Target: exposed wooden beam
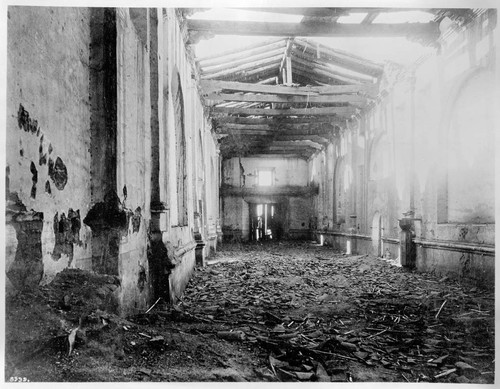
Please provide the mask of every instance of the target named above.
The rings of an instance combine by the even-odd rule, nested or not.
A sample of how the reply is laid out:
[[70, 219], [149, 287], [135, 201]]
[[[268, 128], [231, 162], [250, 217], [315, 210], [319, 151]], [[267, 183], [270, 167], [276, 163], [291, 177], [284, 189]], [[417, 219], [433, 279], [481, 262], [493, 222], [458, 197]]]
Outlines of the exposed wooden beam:
[[312, 7], [308, 8], [300, 7], [283, 7], [285, 8], [269, 7], [261, 8], [255, 7], [257, 8], [234, 8], [239, 9], [258, 12], [263, 12], [285, 14], [297, 15], [318, 16], [329, 16], [336, 13], [343, 14], [345, 13], [340, 13], [339, 8], [319, 7]]
[[343, 82], [336, 78], [329, 76], [324, 75], [317, 72], [313, 72], [310, 68], [306, 68], [295, 63], [294, 68], [295, 74], [300, 76], [307, 80], [310, 84], [314, 82], [318, 83], [323, 83], [323, 85], [329, 85], [333, 84], [340, 85], [345, 85]]
[[316, 94], [324, 95], [354, 93], [365, 93], [369, 95], [373, 95], [377, 93], [377, 86], [372, 84], [354, 85], [341, 85], [314, 87], [297, 87], [277, 85], [277, 86], [264, 85], [248, 83], [225, 81], [201, 80], [200, 85], [207, 94], [215, 91], [226, 90], [261, 93], [275, 94], [298, 95], [310, 96]]
[[201, 31], [224, 35], [258, 35], [267, 36], [334, 37], [388, 37], [424, 35], [437, 39], [439, 36], [439, 28], [436, 22], [421, 23], [387, 24], [380, 23], [364, 25], [358, 24], [336, 23], [319, 23], [311, 24], [289, 23], [252, 22], [240, 21], [236, 22], [232, 21], [222, 21], [187, 19], [187, 28], [192, 31]]
[[258, 84], [271, 84], [276, 85], [277, 83], [277, 77], [275, 76], [273, 77], [272, 77], [259, 81]]
[[[246, 79], [256, 75], [268, 74], [269, 71], [277, 71], [277, 63], [271, 63], [261, 67], [255, 66], [246, 70], [241, 70], [234, 72], [223, 72], [226, 73], [217, 77], [224, 78], [244, 78]], [[202, 76], [202, 81], [205, 80]]]
[[286, 60], [287, 57], [290, 53], [291, 49], [293, 45], [293, 38], [289, 38], [287, 41], [286, 47], [284, 52], [283, 53], [282, 59], [280, 63], [279, 69], [279, 73], [282, 74], [283, 69], [285, 68]]
[[231, 123], [227, 123], [220, 126], [225, 130], [227, 129], [244, 130], [273, 130], [273, 126], [266, 124], [243, 124]]
[[235, 60], [230, 60], [219, 65], [203, 66], [201, 68], [203, 74], [209, 74], [228, 69], [236, 67], [247, 63], [265, 59], [268, 58], [273, 57], [281, 53], [282, 55], [283, 49], [279, 48], [280, 49], [276, 49], [269, 51], [267, 51], [258, 55], [250, 56], [243, 58]]
[[284, 47], [285, 43], [282, 39], [280, 42], [250, 50], [245, 50], [241, 49], [238, 53], [230, 56], [226, 56], [218, 57], [208, 61], [198, 61], [199, 66], [204, 70], [210, 71], [214, 67], [220, 66], [222, 67], [231, 64], [236, 63], [236, 67], [239, 64], [249, 60], [249, 59], [254, 58], [259, 59], [259, 57], [270, 56], [283, 52]]
[[[212, 64], [213, 60], [217, 60], [223, 57], [236, 55], [240, 57], [246, 55], [251, 55], [247, 53], [255, 49], [260, 50], [259, 52], [270, 50], [270, 49], [285, 45], [285, 38], [275, 38], [267, 40], [261, 42], [257, 42], [251, 45], [236, 49], [233, 49], [207, 56], [198, 58], [198, 62], [205, 65]], [[228, 61], [226, 57], [223, 61], [224, 62]]]
[[333, 115], [349, 117], [355, 114], [357, 110], [353, 107], [346, 107], [308, 108], [273, 109], [243, 108], [212, 107], [212, 112], [216, 113], [233, 114], [245, 115], [264, 116], [287, 116], [310, 115]]
[[369, 12], [362, 21], [361, 23], [364, 24], [369, 24], [373, 22], [379, 14], [379, 12]]
[[270, 148], [275, 147], [282, 147], [287, 148], [294, 147], [292, 148], [299, 147], [297, 148], [304, 147], [309, 147], [318, 150], [320, 150], [324, 147], [322, 145], [313, 141], [309, 140], [274, 140], [269, 146]]
[[300, 149], [291, 150], [293, 149], [285, 150], [272, 150], [265, 148], [255, 148], [246, 156], [252, 156], [261, 154], [262, 155], [270, 154], [271, 155], [292, 155], [290, 154], [296, 155], [297, 158], [302, 158], [307, 159], [311, 157], [316, 151], [311, 149], [304, 149], [298, 150]]
[[[325, 68], [324, 69], [328, 72], [332, 72], [341, 76], [353, 79], [353, 83], [373, 83], [383, 73], [377, 73], [369, 71], [360, 72], [360, 71], [351, 67], [331, 61], [324, 57], [320, 60], [316, 60], [308, 53], [301, 50], [295, 50], [293, 54], [293, 58], [309, 62], [311, 66], [315, 66], [321, 69]], [[347, 69], [350, 72], [346, 72]]]
[[219, 134], [231, 135], [243, 137], [252, 136], [288, 136], [292, 138], [297, 136], [306, 139], [311, 136], [326, 137], [333, 135], [333, 131], [324, 129], [297, 129], [285, 128], [280, 130], [274, 129], [263, 130], [253, 129], [223, 129]]
[[327, 138], [317, 135], [280, 135], [275, 139], [278, 140], [290, 141], [299, 140], [309, 140], [322, 145], [326, 145], [330, 143], [330, 142]]
[[268, 153], [256, 153], [251, 155], [252, 158], [271, 159], [269, 158], [290, 159], [303, 159], [307, 160], [311, 156], [307, 155], [303, 155], [295, 153], [286, 153], [278, 154], [270, 152], [266, 152]]
[[259, 118], [245, 117], [223, 116], [215, 119], [215, 120], [219, 125], [230, 124], [232, 123], [237, 124], [251, 124], [259, 125], [257, 124], [277, 125], [279, 124], [283, 125], [302, 126], [309, 126], [313, 124], [319, 126], [321, 125], [326, 126], [331, 126], [345, 124], [345, 120], [325, 116], [307, 117], [301, 117], [291, 118], [287, 117], [283, 118]]
[[293, 62], [295, 67], [303, 68], [302, 70], [308, 71], [313, 74], [325, 77], [334, 79], [348, 84], [365, 83], [369, 83], [369, 80], [353, 76], [347, 75], [345, 73], [341, 73], [322, 65], [316, 63], [303, 60], [297, 57], [293, 57]]
[[256, 69], [263, 69], [267, 65], [272, 64], [277, 67], [280, 59], [281, 59], [281, 53], [278, 54], [271, 57], [264, 58], [257, 61], [247, 62], [235, 67], [230, 67], [220, 71], [211, 73], [202, 73], [202, 79], [213, 79], [226, 76], [229, 74], [237, 74], [241, 72], [245, 72], [250, 71]]
[[357, 7], [353, 8], [347, 7], [306, 7], [308, 8], [300, 7], [285, 7], [281, 8], [277, 7], [264, 7], [266, 8], [257, 7], [255, 8], [234, 8], [237, 9], [249, 10], [259, 12], [263, 12], [298, 15], [322, 17], [340, 16], [352, 13], [388, 12], [392, 13], [396, 12], [417, 11], [429, 12], [433, 8], [410, 8], [400, 7], [396, 8], [384, 7]]
[[267, 80], [272, 77], [274, 79], [277, 75], [277, 67], [273, 66], [265, 71], [259, 72], [255, 72], [251, 75], [245, 74], [244, 72], [233, 75], [229, 75], [229, 76], [225, 78], [225, 81], [234, 82], [239, 82], [257, 84], [265, 84], [263, 83], [259, 82], [263, 80]]
[[375, 63], [364, 58], [336, 49], [332, 49], [320, 44], [314, 45], [307, 41], [302, 39], [297, 39], [293, 42], [296, 48], [293, 53], [298, 53], [302, 55], [308, 55], [312, 58], [317, 59], [317, 54], [319, 50], [321, 60], [330, 62], [360, 73], [362, 73], [374, 76], [379, 76], [383, 71], [383, 65]]
[[298, 103], [324, 104], [337, 103], [346, 103], [363, 105], [367, 102], [367, 98], [362, 96], [349, 94], [335, 95], [293, 96], [266, 94], [240, 94], [212, 93], [204, 97], [212, 103], [210, 104], [216, 104], [222, 101], [253, 102], [282, 103], [289, 103], [293, 104]]

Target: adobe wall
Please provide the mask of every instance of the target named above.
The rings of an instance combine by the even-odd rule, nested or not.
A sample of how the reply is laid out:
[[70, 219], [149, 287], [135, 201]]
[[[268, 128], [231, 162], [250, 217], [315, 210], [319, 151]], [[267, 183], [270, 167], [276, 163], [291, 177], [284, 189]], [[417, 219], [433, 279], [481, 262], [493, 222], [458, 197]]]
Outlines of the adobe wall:
[[[316, 174], [320, 184], [320, 195], [317, 201], [318, 232], [329, 245], [346, 250], [348, 243], [357, 252], [397, 258], [400, 253], [398, 247], [400, 230], [399, 221], [406, 216], [412, 218], [412, 230], [416, 247], [416, 269], [492, 285], [494, 278], [494, 124], [495, 112], [494, 101], [495, 85], [496, 15], [494, 10], [482, 15], [464, 30], [445, 34], [441, 39], [441, 51], [422, 59], [411, 69], [404, 69], [395, 65], [387, 66], [381, 85], [381, 96], [359, 120], [352, 120], [334, 141], [333, 154], [321, 153], [310, 161], [312, 171], [315, 164], [334, 164], [334, 194], [329, 193], [331, 183], [327, 169]], [[333, 196], [334, 210], [328, 207]]]
[[91, 206], [91, 195], [89, 181], [91, 158], [90, 154], [89, 59], [90, 30], [89, 25], [89, 10], [84, 8], [54, 8], [9, 6], [8, 11], [7, 75], [6, 172], [8, 197], [6, 206], [7, 214], [6, 255], [7, 291], [48, 282], [60, 271], [67, 267], [92, 268], [91, 253], [91, 230], [81, 222]]
[[[216, 249], [218, 222], [218, 150], [199, 96], [192, 66], [175, 9], [9, 7], [8, 28], [7, 170], [6, 253], [7, 289], [8, 293], [50, 282], [57, 273], [69, 267], [118, 276], [121, 285], [115, 292], [121, 315], [145, 310], [160, 296], [174, 302], [182, 293], [195, 266], [195, 252], [200, 245], [202, 257]], [[183, 97], [182, 113], [185, 149], [181, 157], [173, 136], [176, 132], [174, 93], [171, 75], [178, 71]], [[179, 175], [185, 182], [185, 221], [179, 224], [179, 197], [175, 186]], [[185, 174], [178, 173], [176, 166], [179, 159], [184, 160]]]

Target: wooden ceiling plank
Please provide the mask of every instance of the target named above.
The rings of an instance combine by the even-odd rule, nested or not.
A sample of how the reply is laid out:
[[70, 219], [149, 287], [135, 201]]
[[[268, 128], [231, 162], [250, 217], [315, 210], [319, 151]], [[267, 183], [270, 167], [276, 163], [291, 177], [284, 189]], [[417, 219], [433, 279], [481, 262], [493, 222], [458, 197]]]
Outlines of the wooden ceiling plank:
[[302, 67], [303, 70], [307, 71], [311, 71], [311, 73], [335, 79], [341, 82], [344, 82], [349, 84], [364, 83], [369, 83], [369, 80], [360, 78], [337, 72], [324, 66], [318, 65], [318, 64], [305, 61], [297, 57], [293, 58], [294, 67]]
[[[375, 63], [363, 58], [347, 54], [336, 49], [335, 50], [328, 48], [324, 45], [320, 45], [320, 58], [322, 61], [330, 63], [334, 65], [355, 71], [359, 73], [371, 76], [380, 76], [383, 72], [383, 65]], [[309, 56], [312, 60], [317, 60], [316, 51], [317, 53], [317, 46], [311, 44], [311, 43], [304, 40], [295, 39], [296, 50], [294, 50], [294, 55], [296, 54], [300, 57]]]
[[288, 7], [284, 8], [270, 7], [264, 8], [234, 8], [239, 9], [260, 12], [274, 13], [285, 14], [299, 15], [316, 16], [325, 15], [325, 16], [336, 13], [337, 8], [323, 7], [310, 7], [306, 8], [300, 7]]
[[359, 24], [337, 23], [317, 23], [311, 24], [293, 23], [233, 21], [199, 20], [195, 19], [189, 19], [186, 21], [188, 30], [202, 32], [209, 32], [216, 35], [252, 35], [291, 37], [311, 37], [315, 36], [320, 37], [393, 37], [413, 35], [424, 35], [435, 38], [439, 38], [439, 29], [437, 23], [433, 22], [423, 23], [385, 24], [380, 23], [363, 25]]
[[[260, 81], [270, 80], [270, 78], [276, 79], [277, 73], [277, 68], [273, 66], [268, 69], [264, 71], [255, 73], [250, 76], [244, 73], [240, 73], [223, 78], [224, 81], [235, 82], [250, 83], [255, 85], [258, 84], [266, 84]], [[271, 85], [275, 85], [274, 81]]]
[[[348, 66], [335, 61], [330, 60], [330, 57], [323, 56], [318, 61], [315, 56], [314, 58], [309, 51], [304, 52], [301, 50], [294, 50], [292, 58], [310, 62], [312, 66], [323, 68], [328, 71], [337, 73], [342, 76], [349, 77], [360, 80], [360, 82], [372, 82], [379, 77], [380, 77], [381, 73], [370, 70], [365, 67], [364, 66], [361, 72], [358, 66]], [[352, 72], [347, 74], [346, 70]]]
[[303, 135], [292, 135], [289, 134], [285, 135], [280, 135], [275, 139], [278, 140], [310, 140], [320, 144], [327, 144], [331, 142], [326, 138], [318, 135], [313, 134]]
[[210, 101], [212, 104], [216, 104], [222, 101], [256, 102], [281, 103], [317, 103], [321, 104], [338, 103], [364, 104], [367, 102], [367, 98], [362, 96], [349, 94], [334, 95], [292, 96], [268, 94], [247, 94], [211, 93], [206, 96], [205, 99]]
[[[229, 50], [215, 54], [203, 57], [198, 58], [197, 61], [201, 64], [207, 65], [218, 60], [224, 57], [233, 56], [242, 57], [248, 55], [253, 55], [248, 53], [249, 52], [253, 53], [257, 52], [258, 53], [270, 50], [270, 49], [285, 45], [286, 39], [284, 38], [274, 38], [263, 41], [255, 43], [241, 48]], [[228, 58], [224, 58], [222, 62], [227, 62]]]
[[272, 50], [263, 52], [257, 55], [247, 56], [234, 60], [226, 61], [221, 64], [217, 65], [205, 66], [200, 65], [202, 69], [202, 73], [205, 74], [213, 73], [230, 68], [233, 68], [247, 63], [256, 61], [276, 56], [276, 55], [284, 53], [282, 48]]
[[332, 115], [345, 116], [349, 117], [357, 112], [355, 107], [337, 107], [315, 108], [292, 108], [283, 110], [275, 109], [253, 109], [237, 108], [217, 107], [212, 108], [212, 112], [230, 114], [270, 116], [284, 116], [307, 115]]
[[310, 140], [273, 140], [270, 146], [295, 147], [311, 147], [318, 150], [323, 148], [324, 147], [320, 144]]
[[246, 71], [250, 71], [256, 69], [265, 67], [265, 65], [272, 64], [277, 67], [280, 59], [281, 59], [281, 52], [280, 54], [269, 57], [256, 61], [252, 62], [248, 62], [236, 67], [231, 67], [217, 72], [211, 73], [202, 73], [202, 79], [213, 79], [226, 76], [229, 74], [236, 74], [240, 72]]
[[285, 14], [300, 15], [314, 17], [330, 17], [334, 16], [338, 17], [352, 13], [388, 12], [390, 13], [412, 11], [422, 11], [426, 12], [432, 10], [432, 8], [401, 8], [379, 7], [357, 7], [353, 8], [347, 7], [309, 7], [305, 8], [301, 7], [285, 7], [281, 8], [277, 7], [264, 7], [266, 8], [257, 7], [255, 8], [234, 8], [236, 9], [249, 10], [257, 12], [263, 12]]
[[369, 84], [359, 85], [339, 85], [316, 87], [298, 87], [278, 85], [267, 85], [247, 83], [226, 81], [206, 80], [201, 80], [200, 84], [205, 93], [210, 93], [219, 90], [228, 90], [248, 92], [294, 95], [302, 95], [306, 96], [316, 94], [328, 95], [329, 94], [362, 93], [370, 95], [376, 94], [378, 86]]
[[369, 24], [373, 22], [379, 14], [379, 12], [369, 12], [362, 21], [361, 23], [364, 24]]
[[295, 74], [299, 75], [306, 79], [311, 80], [308, 82], [320, 82], [326, 85], [330, 85], [334, 84], [341, 85], [345, 85], [342, 80], [314, 72], [308, 68], [306, 69], [302, 66], [295, 64], [294, 69]]
[[229, 124], [260, 124], [275, 125], [279, 124], [283, 125], [304, 126], [311, 125], [313, 124], [318, 126], [335, 125], [343, 124], [345, 121], [326, 116], [314, 117], [278, 118], [260, 118], [244, 117], [226, 116], [222, 116], [215, 118], [215, 122], [220, 125]]

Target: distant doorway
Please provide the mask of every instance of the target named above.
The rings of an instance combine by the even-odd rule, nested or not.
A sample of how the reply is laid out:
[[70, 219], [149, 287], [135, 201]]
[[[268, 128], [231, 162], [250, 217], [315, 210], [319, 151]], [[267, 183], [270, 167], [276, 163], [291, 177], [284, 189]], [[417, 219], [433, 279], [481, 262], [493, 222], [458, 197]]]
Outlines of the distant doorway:
[[250, 235], [252, 241], [271, 240], [278, 240], [281, 238], [282, 230], [282, 224], [280, 215], [281, 207], [275, 203], [265, 203], [257, 204], [249, 204], [250, 224]]

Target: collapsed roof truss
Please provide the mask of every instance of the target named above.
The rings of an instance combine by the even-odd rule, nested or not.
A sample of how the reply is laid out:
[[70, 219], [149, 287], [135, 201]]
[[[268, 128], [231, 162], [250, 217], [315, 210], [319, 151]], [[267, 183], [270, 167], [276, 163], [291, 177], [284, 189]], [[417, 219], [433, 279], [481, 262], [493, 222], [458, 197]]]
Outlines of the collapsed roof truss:
[[[416, 38], [425, 43], [434, 42], [439, 38], [439, 20], [446, 14], [437, 9], [393, 8], [250, 8], [254, 11], [303, 15], [301, 23], [286, 23], [218, 21], [187, 19], [186, 26], [191, 44], [202, 37], [218, 34], [275, 36], [275, 38], [235, 50], [231, 50], [197, 60], [203, 98], [211, 113], [224, 157], [255, 155], [282, 155], [307, 158], [328, 145], [339, 126], [343, 127], [350, 118], [359, 114], [378, 95], [378, 86], [384, 70], [383, 65], [343, 51], [327, 47], [307, 38], [317, 36], [401, 36]], [[376, 23], [381, 14], [415, 10], [428, 12], [435, 15], [434, 20], [424, 23]], [[339, 18], [352, 14], [360, 14], [360, 23], [339, 23]]]

